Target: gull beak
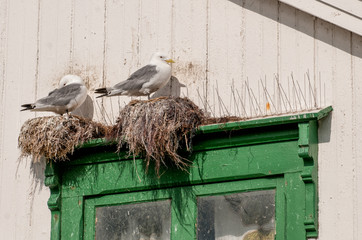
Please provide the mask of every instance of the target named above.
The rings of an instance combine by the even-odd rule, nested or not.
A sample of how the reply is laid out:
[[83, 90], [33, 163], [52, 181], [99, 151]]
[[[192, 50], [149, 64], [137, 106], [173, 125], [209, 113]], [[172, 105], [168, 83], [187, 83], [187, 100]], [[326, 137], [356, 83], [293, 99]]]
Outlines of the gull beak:
[[168, 59], [164, 61], [168, 62], [166, 63], [175, 63], [172, 59]]

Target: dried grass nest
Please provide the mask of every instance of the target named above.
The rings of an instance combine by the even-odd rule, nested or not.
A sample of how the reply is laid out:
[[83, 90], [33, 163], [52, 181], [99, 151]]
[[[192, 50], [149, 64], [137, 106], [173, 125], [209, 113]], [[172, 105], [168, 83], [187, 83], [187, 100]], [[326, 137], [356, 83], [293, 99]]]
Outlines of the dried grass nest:
[[179, 155], [177, 151], [181, 149], [191, 152], [191, 139], [197, 127], [203, 123], [204, 119], [204, 113], [191, 101], [187, 98], [173, 97], [162, 97], [153, 100], [145, 101], [132, 101], [120, 111], [116, 124], [110, 132], [108, 138], [118, 141], [118, 151], [125, 143], [128, 147], [129, 153], [135, 155], [141, 155], [145, 156], [146, 166], [146, 172], [152, 160], [154, 162], [157, 175], [159, 175], [160, 165], [168, 166], [171, 164], [175, 165], [178, 169], [186, 170], [189, 163], [187, 159]]
[[66, 154], [73, 153], [76, 146], [78, 146], [91, 139], [104, 137], [106, 134], [107, 128], [101, 124], [76, 116], [51, 116], [47, 117], [40, 117], [27, 120], [22, 126], [18, 140], [18, 146], [21, 151], [21, 157], [32, 156], [35, 163], [43, 156], [48, 160], [59, 161], [68, 159]]
[[146, 172], [151, 162], [154, 162], [155, 169], [158, 176], [161, 165], [169, 166], [174, 164], [178, 169], [186, 170], [189, 164], [189, 160], [179, 154], [179, 150], [191, 152], [192, 145], [191, 140], [198, 126], [205, 124], [210, 124], [238, 120], [240, 119], [235, 117], [219, 118], [206, 118], [202, 110], [187, 98], [173, 97], [162, 97], [146, 101], [133, 100], [120, 111], [116, 124], [113, 126], [106, 126], [102, 124], [76, 116], [61, 116], [41, 117], [28, 120], [22, 126], [18, 140], [18, 145], [21, 151], [21, 157], [33, 156], [33, 161], [39, 161], [40, 157], [44, 157], [48, 160], [57, 161], [68, 160], [67, 155], [72, 153], [76, 147], [92, 139], [101, 138], [105, 138], [112, 141], [117, 141], [118, 145], [118, 152], [124, 145], [128, 145], [129, 154], [135, 156], [145, 156]]

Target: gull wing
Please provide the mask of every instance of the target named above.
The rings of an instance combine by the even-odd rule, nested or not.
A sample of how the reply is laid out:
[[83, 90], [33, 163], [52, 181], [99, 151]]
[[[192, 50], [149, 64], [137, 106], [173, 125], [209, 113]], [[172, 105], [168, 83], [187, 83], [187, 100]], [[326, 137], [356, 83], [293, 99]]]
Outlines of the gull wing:
[[58, 89], [56, 89], [49, 93], [48, 96], [43, 98], [36, 101], [37, 104], [47, 105], [60, 106], [65, 106], [70, 103], [70, 101], [75, 99], [81, 92], [81, 86], [83, 85], [74, 83], [70, 84]]
[[121, 89], [125, 91], [127, 91], [138, 90], [142, 88], [143, 84], [147, 82], [155, 76], [158, 72], [156, 68], [156, 65], [146, 65], [135, 72], [125, 81], [119, 83], [114, 86], [113, 89]]

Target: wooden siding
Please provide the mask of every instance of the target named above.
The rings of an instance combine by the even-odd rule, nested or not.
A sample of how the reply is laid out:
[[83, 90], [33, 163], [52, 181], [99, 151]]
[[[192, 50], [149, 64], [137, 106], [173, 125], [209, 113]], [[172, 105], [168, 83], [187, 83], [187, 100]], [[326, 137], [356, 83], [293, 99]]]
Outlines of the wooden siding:
[[[107, 0], [103, 1], [91, 0], [26, 0], [0, 0], [0, 171], [0, 239], [48, 239], [50, 228], [50, 212], [45, 205], [50, 192], [43, 185], [42, 165], [35, 168], [36, 172], [30, 173], [30, 160], [18, 162], [17, 139], [21, 125], [30, 117], [50, 115], [43, 113], [20, 112], [20, 105], [34, 100], [45, 95], [58, 84], [59, 78], [66, 73], [76, 73], [85, 78], [90, 91], [98, 87], [117, 83], [141, 66], [147, 63], [152, 53], [159, 49], [168, 53], [176, 62], [173, 66], [173, 74], [176, 78], [164, 92], [171, 92], [175, 95], [187, 96], [212, 115], [235, 114], [242, 112], [242, 106], [232, 89], [237, 89], [244, 99], [247, 116], [257, 115], [247, 95], [247, 84], [260, 105], [260, 112], [267, 113], [265, 106], [268, 101], [263, 94], [260, 78], [266, 86], [275, 104], [274, 112], [293, 111], [319, 106], [333, 105], [334, 113], [320, 124], [319, 171], [320, 239], [362, 239], [362, 160], [362, 151], [359, 146], [362, 139], [362, 93], [362, 37], [275, 0], [172, 0]], [[113, 121], [120, 105], [128, 102], [130, 97], [96, 100], [91, 93], [89, 103], [95, 109], [94, 118], [103, 121]], [[291, 73], [304, 92], [307, 104], [301, 104], [292, 90]], [[290, 101], [290, 106], [284, 107], [281, 90], [275, 85], [277, 76]], [[113, 118], [107, 120], [102, 105]], [[310, 76], [310, 87], [306, 74]], [[182, 88], [178, 81], [187, 86]], [[32, 174], [39, 176], [33, 180]]]

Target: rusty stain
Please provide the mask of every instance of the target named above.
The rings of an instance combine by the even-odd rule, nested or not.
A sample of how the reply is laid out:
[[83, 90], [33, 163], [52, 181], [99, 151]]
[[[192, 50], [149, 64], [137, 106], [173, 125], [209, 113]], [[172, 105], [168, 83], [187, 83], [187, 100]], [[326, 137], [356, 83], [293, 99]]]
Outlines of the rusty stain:
[[193, 66], [194, 65], [190, 62], [188, 66], [188, 69], [191, 70], [192, 70]]
[[177, 61], [173, 66], [173, 75], [177, 76], [178, 79], [182, 82], [189, 83], [195, 83], [201, 79], [206, 79], [206, 65], [205, 65], [200, 62], [188, 62], [190, 61], [185, 62], [181, 61]]
[[75, 189], [75, 186], [71, 186], [70, 189], [73, 190]]
[[54, 214], [54, 217], [55, 221], [58, 221], [59, 217], [58, 214]]
[[79, 200], [78, 203], [79, 207], [81, 204], [81, 200]]

